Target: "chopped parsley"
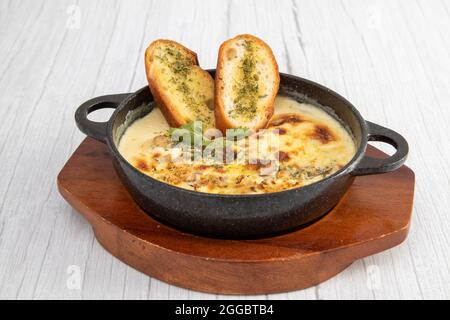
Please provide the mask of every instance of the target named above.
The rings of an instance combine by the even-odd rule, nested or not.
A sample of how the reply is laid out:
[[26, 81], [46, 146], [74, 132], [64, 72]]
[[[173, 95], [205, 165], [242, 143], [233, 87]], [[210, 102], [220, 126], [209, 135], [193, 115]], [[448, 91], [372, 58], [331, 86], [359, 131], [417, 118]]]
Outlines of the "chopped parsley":
[[251, 41], [245, 40], [244, 45], [246, 51], [242, 60], [239, 66], [240, 75], [239, 80], [235, 83], [233, 87], [236, 92], [236, 96], [233, 102], [234, 102], [235, 107], [232, 111], [231, 115], [234, 117], [241, 117], [247, 119], [252, 119], [256, 114], [259, 95], [259, 84], [258, 82], [259, 78], [256, 72], [256, 60], [255, 53], [256, 49]]
[[199, 120], [205, 123], [211, 123], [212, 119], [211, 115], [203, 111], [209, 108], [204, 100], [205, 96], [193, 90], [190, 84], [192, 84], [193, 80], [189, 75], [194, 65], [191, 59], [182, 54], [179, 50], [171, 46], [168, 46], [163, 49], [161, 54], [154, 56], [158, 59], [171, 70], [174, 75], [169, 81], [174, 84], [177, 91], [181, 94], [183, 101], [186, 105], [195, 115], [196, 120]]
[[286, 171], [287, 171], [290, 176], [294, 179], [304, 181], [306, 181], [319, 176], [322, 178], [326, 178], [333, 170], [333, 168], [330, 164], [330, 166], [320, 167], [314, 167], [308, 166], [300, 168], [291, 166], [287, 166], [282, 169]]

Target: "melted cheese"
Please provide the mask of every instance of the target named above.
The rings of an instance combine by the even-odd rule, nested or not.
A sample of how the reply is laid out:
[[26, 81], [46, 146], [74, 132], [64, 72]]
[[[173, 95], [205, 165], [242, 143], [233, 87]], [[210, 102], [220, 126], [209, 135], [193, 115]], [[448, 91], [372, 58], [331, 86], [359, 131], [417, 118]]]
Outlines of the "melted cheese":
[[[119, 151], [125, 159], [142, 172], [156, 179], [179, 187], [202, 192], [226, 194], [249, 194], [274, 192], [307, 185], [320, 180], [334, 173], [347, 164], [355, 154], [356, 148], [353, 138], [339, 122], [322, 109], [310, 104], [300, 103], [285, 97], [277, 97], [274, 107], [275, 112], [266, 129], [250, 135], [234, 144], [229, 143], [225, 149], [221, 147], [216, 150], [216, 159], [205, 157], [193, 160], [189, 148], [181, 148], [170, 141], [167, 135], [168, 125], [160, 111], [157, 107], [146, 116], [136, 121], [126, 130], [119, 144]], [[218, 150], [224, 153], [223, 160], [228, 153], [230, 162], [218, 161]]]

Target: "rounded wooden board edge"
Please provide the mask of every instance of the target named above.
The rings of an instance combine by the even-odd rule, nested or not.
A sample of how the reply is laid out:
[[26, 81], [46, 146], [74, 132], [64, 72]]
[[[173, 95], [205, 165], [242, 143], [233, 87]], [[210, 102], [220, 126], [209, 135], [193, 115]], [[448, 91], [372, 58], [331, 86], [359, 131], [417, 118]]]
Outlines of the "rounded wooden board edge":
[[[327, 280], [339, 273], [349, 266], [353, 261], [339, 265], [333, 262], [331, 271], [325, 265], [328, 259], [321, 259], [319, 253], [313, 258], [285, 261], [277, 261], [281, 266], [276, 266], [273, 261], [248, 262], [220, 261], [206, 257], [192, 256], [164, 248], [142, 240], [89, 212], [89, 208], [81, 208], [82, 204], [74, 199], [70, 199], [70, 194], [58, 183], [61, 194], [76, 210], [81, 213], [91, 225], [97, 240], [102, 246], [106, 250], [116, 258], [137, 270], [143, 273], [173, 285], [189, 289], [208, 293], [232, 295], [239, 294], [251, 295], [256, 294], [279, 293], [307, 288]], [[303, 265], [310, 265], [311, 261], [317, 267], [309, 266], [309, 270], [328, 270], [319, 274], [301, 274], [301, 283], [292, 278], [282, 286], [276, 275], [282, 275], [285, 268], [302, 270]], [[241, 277], [242, 273], [255, 274], [255, 269], [259, 269], [261, 277], [257, 275], [253, 277]], [[167, 272], [173, 269], [174, 265], [179, 265], [183, 272]], [[113, 227], [114, 231], [104, 232], [105, 228]], [[220, 281], [221, 276], [225, 281]], [[283, 283], [286, 277], [282, 277]], [[143, 259], [147, 263], [142, 263]], [[207, 272], [198, 272], [202, 270]]]
[[[217, 259], [187, 254], [166, 248], [144, 240], [122, 229], [96, 214], [93, 210], [74, 197], [65, 187], [60, 173], [57, 180], [58, 189], [63, 197], [80, 213], [85, 217], [92, 226], [96, 237], [100, 244], [115, 257], [134, 268], [146, 274], [176, 286], [209, 293], [230, 294], [263, 294], [284, 292], [303, 289], [316, 285], [331, 278], [345, 269], [356, 260], [396, 246], [403, 242], [406, 238], [410, 227], [410, 217], [404, 226], [396, 231], [378, 238], [376, 244], [370, 239], [353, 245], [349, 245], [327, 251], [314, 252], [293, 257], [256, 261], [237, 261], [230, 259]], [[414, 181], [414, 174], [412, 170], [405, 167], [409, 172], [410, 176]], [[359, 250], [347, 250], [356, 246]], [[410, 205], [412, 210], [412, 198]], [[288, 273], [289, 277], [284, 276]]]

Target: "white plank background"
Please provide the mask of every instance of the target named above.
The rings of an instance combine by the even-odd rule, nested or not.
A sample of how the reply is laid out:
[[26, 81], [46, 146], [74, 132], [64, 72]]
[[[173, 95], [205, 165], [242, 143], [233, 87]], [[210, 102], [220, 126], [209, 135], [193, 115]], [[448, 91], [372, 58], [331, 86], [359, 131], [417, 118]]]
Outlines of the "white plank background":
[[[356, 0], [262, 1], [146, 1], [30, 0], [14, 1], [0, 0], [0, 299], [123, 299], [230, 298], [195, 292], [168, 285], [139, 273], [111, 256], [97, 243], [90, 227], [59, 195], [55, 183], [57, 173], [84, 137], [75, 127], [73, 113], [80, 103], [94, 96], [136, 90], [146, 84], [143, 63], [143, 52], [150, 41], [163, 37], [178, 41], [198, 52], [202, 67], [215, 68], [217, 48], [227, 38], [240, 33], [251, 33], [261, 37], [273, 47], [281, 70], [314, 80], [340, 92], [356, 105], [365, 118], [397, 130], [406, 136], [410, 144], [411, 153], [407, 163], [417, 173], [413, 223], [409, 237], [401, 246], [357, 262], [333, 279], [307, 290], [274, 295], [238, 298], [327, 299], [450, 299], [450, 140], [450, 0], [360, 1]], [[80, 275], [80, 287], [70, 285]]]

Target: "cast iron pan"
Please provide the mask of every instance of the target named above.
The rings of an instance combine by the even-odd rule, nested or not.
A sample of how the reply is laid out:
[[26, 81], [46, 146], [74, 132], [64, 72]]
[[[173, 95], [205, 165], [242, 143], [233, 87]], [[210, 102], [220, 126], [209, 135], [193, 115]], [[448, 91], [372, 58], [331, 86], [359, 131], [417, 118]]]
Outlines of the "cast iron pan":
[[[325, 87], [311, 81], [287, 74], [280, 74], [281, 79], [279, 95], [291, 97], [297, 100], [305, 100], [321, 105], [328, 112], [342, 121], [355, 137], [357, 152], [351, 161], [339, 171], [320, 181], [303, 187], [272, 193], [253, 195], [228, 195], [210, 194], [187, 190], [158, 181], [138, 171], [119, 154], [117, 147], [125, 128], [135, 120], [151, 111], [153, 98], [147, 86], [133, 93], [109, 95], [95, 98], [84, 103], [77, 109], [75, 117], [78, 128], [87, 135], [107, 144], [116, 172], [136, 202], [151, 216], [164, 223], [187, 232], [219, 238], [252, 238], [268, 236], [301, 227], [316, 220], [331, 210], [339, 201], [348, 189], [357, 175], [380, 174], [398, 169], [405, 162], [408, 152], [408, 142], [399, 134], [387, 128], [364, 120], [354, 106], [340, 95]], [[396, 148], [396, 153], [385, 159], [376, 159], [364, 155], [368, 141], [381, 141], [390, 144]], [[107, 122], [93, 122], [86, 117], [89, 113], [102, 108], [115, 108], [115, 112]], [[209, 72], [214, 76], [214, 69]]]

